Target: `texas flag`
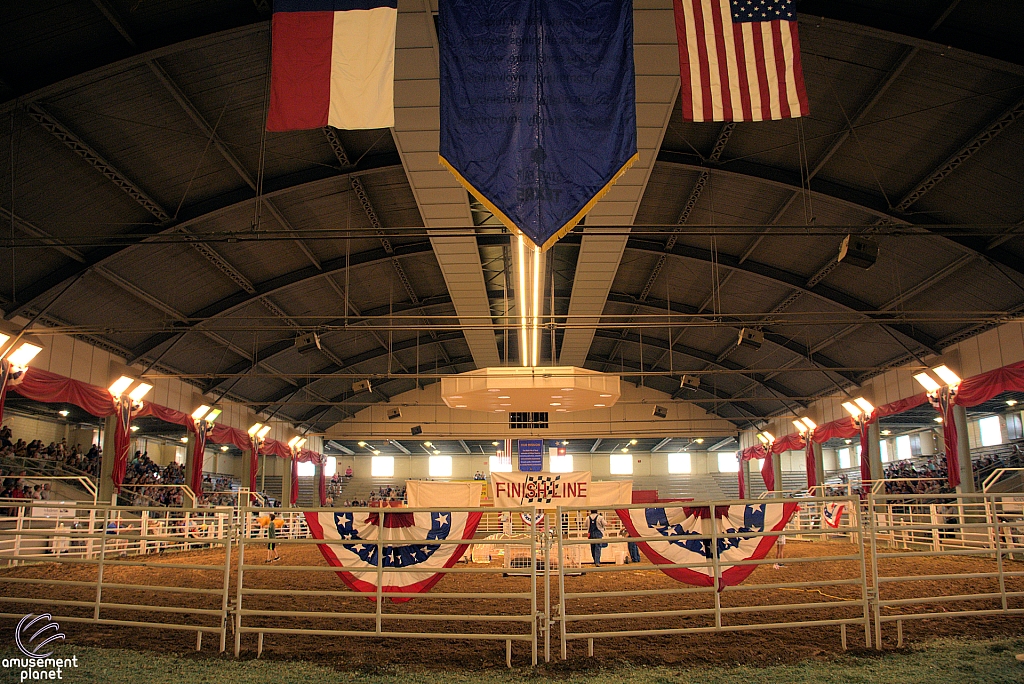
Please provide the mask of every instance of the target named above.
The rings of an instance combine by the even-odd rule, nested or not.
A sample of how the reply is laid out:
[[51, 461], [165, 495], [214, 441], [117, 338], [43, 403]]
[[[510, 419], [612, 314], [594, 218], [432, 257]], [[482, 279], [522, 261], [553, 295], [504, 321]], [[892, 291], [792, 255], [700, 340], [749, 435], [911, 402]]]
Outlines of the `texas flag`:
[[394, 123], [394, 67], [397, 0], [275, 0], [272, 27], [271, 99], [266, 127], [268, 131], [304, 130], [329, 126], [342, 129], [367, 129], [392, 127]]

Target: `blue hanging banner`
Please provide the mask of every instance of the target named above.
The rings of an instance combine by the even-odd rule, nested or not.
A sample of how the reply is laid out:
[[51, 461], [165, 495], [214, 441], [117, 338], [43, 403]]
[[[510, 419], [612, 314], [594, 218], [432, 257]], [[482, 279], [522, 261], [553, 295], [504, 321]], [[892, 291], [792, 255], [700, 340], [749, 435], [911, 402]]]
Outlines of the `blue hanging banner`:
[[518, 461], [519, 471], [524, 472], [538, 472], [542, 471], [543, 465], [543, 457], [544, 439], [520, 439], [518, 442]]
[[505, 0], [483, 3], [478, 0], [441, 0], [439, 7], [440, 70], [440, 162], [505, 225], [545, 250], [570, 231], [637, 159], [632, 0]]

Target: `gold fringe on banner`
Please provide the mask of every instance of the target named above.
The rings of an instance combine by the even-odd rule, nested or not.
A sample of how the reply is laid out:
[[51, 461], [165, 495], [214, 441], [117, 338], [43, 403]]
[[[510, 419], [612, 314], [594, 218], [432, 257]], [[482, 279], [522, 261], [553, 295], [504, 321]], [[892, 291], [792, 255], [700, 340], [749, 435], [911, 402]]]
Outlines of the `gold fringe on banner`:
[[[639, 158], [639, 153], [635, 153], [613, 176], [611, 180], [596, 193], [582, 209], [541, 245], [541, 252], [547, 251], [550, 247], [576, 227], [583, 218], [608, 192], [617, 181]], [[439, 155], [439, 163], [443, 166], [504, 225], [516, 235], [521, 235], [532, 242], [532, 238], [527, 235], [506, 215], [501, 211], [455, 169], [443, 156]]]

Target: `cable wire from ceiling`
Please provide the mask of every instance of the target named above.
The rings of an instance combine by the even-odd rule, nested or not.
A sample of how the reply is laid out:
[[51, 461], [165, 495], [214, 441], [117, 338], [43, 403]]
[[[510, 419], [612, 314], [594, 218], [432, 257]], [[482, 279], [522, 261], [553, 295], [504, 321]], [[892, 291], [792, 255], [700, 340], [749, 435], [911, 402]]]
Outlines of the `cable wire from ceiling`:
[[886, 192], [880, 180], [879, 175], [875, 166], [868, 157], [861, 139], [838, 95], [833, 82], [829, 74], [829, 59], [822, 57], [818, 58], [824, 62], [822, 73], [830, 91], [833, 96], [847, 126], [850, 131], [859, 151], [862, 159], [868, 167], [877, 186], [887, 206], [892, 210], [893, 205]]

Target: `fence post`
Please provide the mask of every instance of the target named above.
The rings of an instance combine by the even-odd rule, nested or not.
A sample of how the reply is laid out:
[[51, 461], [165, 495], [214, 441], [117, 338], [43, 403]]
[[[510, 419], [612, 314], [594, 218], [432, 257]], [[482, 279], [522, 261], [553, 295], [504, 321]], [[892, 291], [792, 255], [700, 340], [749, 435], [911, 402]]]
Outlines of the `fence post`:
[[[545, 515], [545, 520], [542, 530], [544, 545], [545, 567], [545, 595], [543, 621], [544, 643], [544, 659], [546, 663], [550, 661], [550, 606], [551, 594], [550, 589], [552, 544], [551, 543], [551, 536], [548, 531], [552, 522], [549, 515]], [[557, 563], [560, 568], [562, 564], [562, 559], [558, 556]], [[535, 516], [535, 530], [537, 528]], [[533, 663], [536, 664], [536, 658]]]
[[879, 582], [879, 575], [877, 551], [877, 520], [874, 512], [875, 496], [873, 490], [868, 491], [869, 508], [869, 517], [868, 532], [870, 544], [872, 571], [873, 600], [876, 650], [882, 650], [882, 645], [880, 601], [882, 596]]
[[[227, 626], [229, 618], [228, 611], [229, 602], [230, 582], [231, 548], [232, 537], [229, 528], [229, 533], [225, 536], [217, 536], [225, 540], [224, 544], [225, 554], [223, 582], [222, 611], [222, 622], [220, 632], [220, 652], [223, 653], [226, 649], [226, 642]], [[226, 516], [223, 513], [217, 514], [218, 526], [223, 531], [223, 521]]]
[[722, 588], [720, 585], [720, 562], [717, 544], [718, 537], [717, 532], [717, 523], [716, 510], [714, 501], [709, 501], [709, 518], [711, 522], [712, 569], [714, 576], [713, 580], [715, 612], [715, 625], [716, 629], [721, 629], [722, 625], [721, 602], [721, 596]]
[[384, 521], [384, 509], [382, 504], [377, 520], [377, 526], [378, 528], [376, 541], [377, 553], [377, 565], [376, 569], [377, 575], [376, 598], [376, 634], [382, 634], [383, 577], [383, 537], [385, 528]]
[[249, 498], [247, 489], [244, 499], [240, 496], [238, 502], [238, 527], [239, 531], [238, 540], [238, 559], [236, 593], [235, 618], [234, 651], [235, 658], [239, 657], [242, 620], [242, 603], [243, 575], [245, 543], [247, 539], [248, 514]]
[[16, 519], [14, 551], [14, 558], [13, 565], [17, 565], [21, 550], [21, 531], [23, 530], [24, 518], [24, 506], [17, 506], [17, 512]]
[[100, 606], [102, 598], [102, 588], [106, 547], [107, 527], [109, 519], [110, 509], [105, 509], [103, 521], [100, 533], [101, 535], [96, 591], [96, 595], [94, 607], [94, 620], [98, 621], [100, 616]]
[[564, 550], [563, 541], [562, 508], [560, 505], [556, 510], [558, 519], [557, 532], [557, 543], [559, 563], [559, 604], [556, 616], [560, 624], [561, 660], [567, 660], [567, 647], [565, 613], [565, 584], [564, 579], [565, 575]]

